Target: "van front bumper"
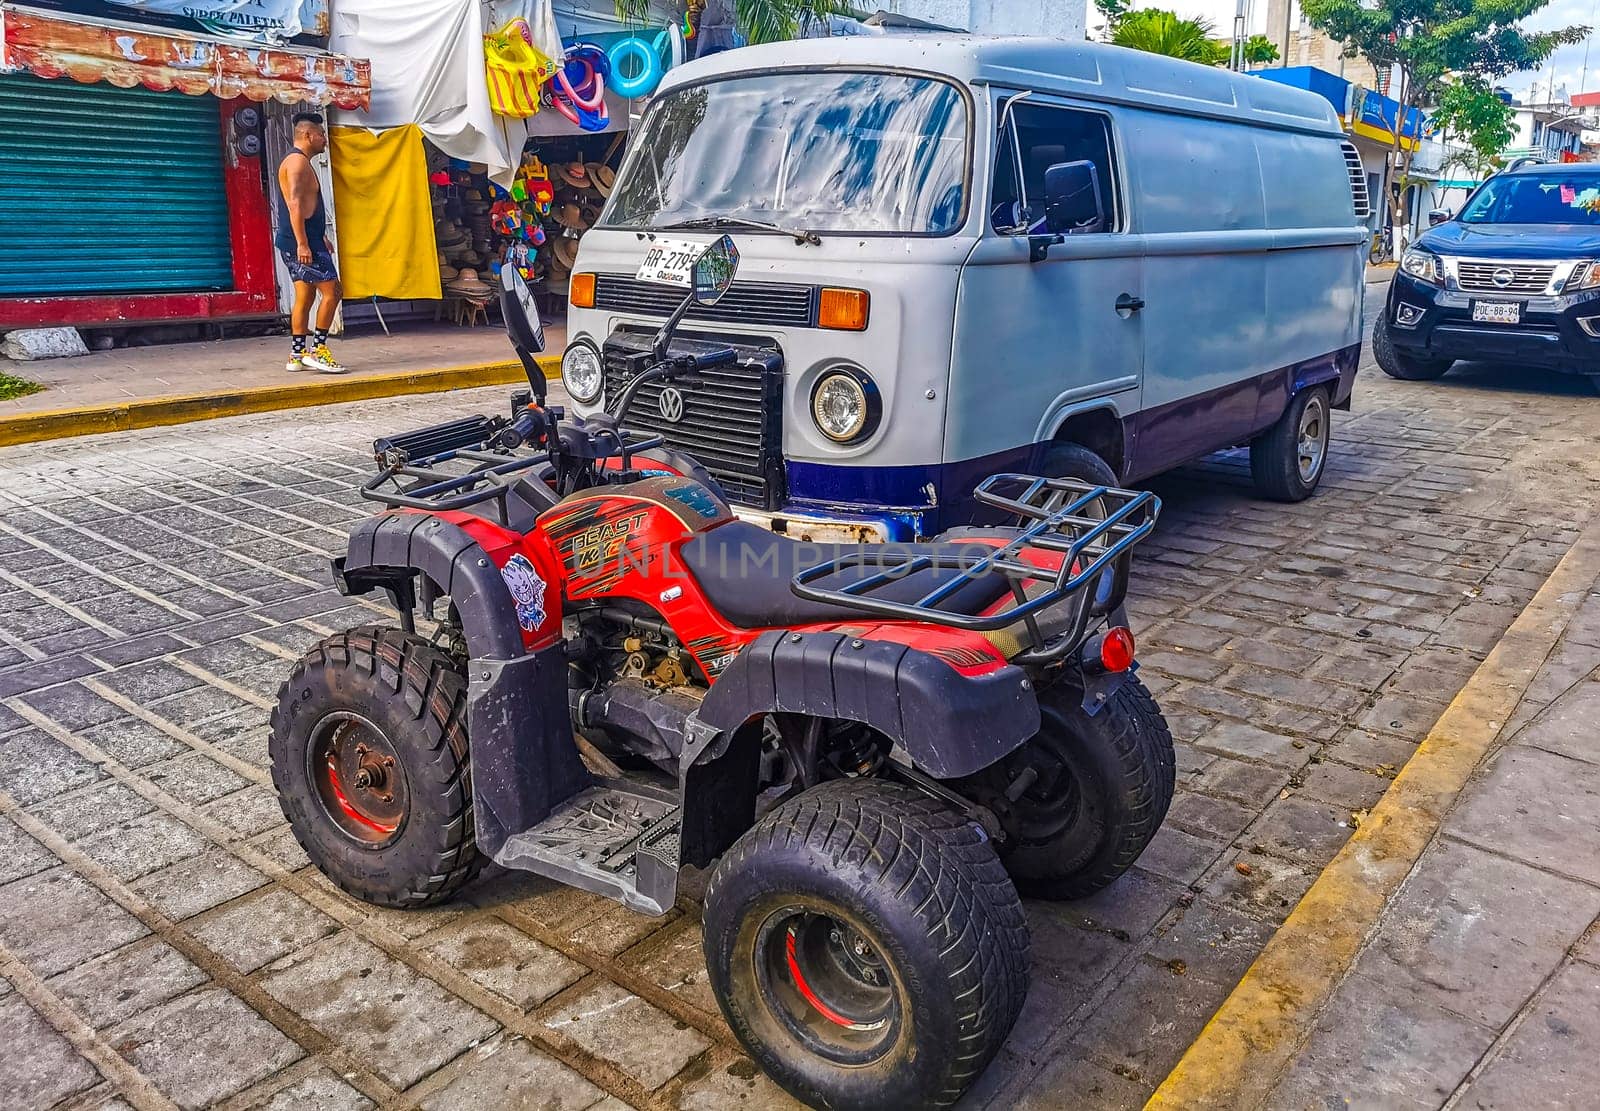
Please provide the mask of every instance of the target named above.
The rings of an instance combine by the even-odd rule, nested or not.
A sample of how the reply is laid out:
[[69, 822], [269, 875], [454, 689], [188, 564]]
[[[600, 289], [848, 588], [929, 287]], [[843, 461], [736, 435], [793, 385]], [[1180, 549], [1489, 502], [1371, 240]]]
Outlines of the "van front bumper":
[[924, 536], [924, 513], [917, 511], [889, 511], [856, 515], [840, 515], [789, 510], [767, 511], [734, 504], [734, 513], [741, 519], [801, 541], [816, 543], [906, 543]]
[[[1401, 353], [1417, 358], [1511, 362], [1571, 373], [1600, 374], [1600, 291], [1592, 290], [1568, 296], [1519, 297], [1479, 294], [1439, 288], [1402, 273], [1396, 273], [1385, 308], [1390, 340]], [[1514, 325], [1473, 321], [1471, 308], [1476, 301], [1518, 301], [1521, 305], [1520, 322]]]

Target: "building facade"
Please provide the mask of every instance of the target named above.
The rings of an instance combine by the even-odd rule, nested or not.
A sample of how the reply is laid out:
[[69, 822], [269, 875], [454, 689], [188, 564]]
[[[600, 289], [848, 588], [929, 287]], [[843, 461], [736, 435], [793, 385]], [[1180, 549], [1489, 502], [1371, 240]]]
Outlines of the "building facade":
[[883, 6], [885, 10], [948, 27], [984, 35], [1026, 35], [1081, 40], [1086, 36], [1086, 0], [949, 0], [888, 0]]

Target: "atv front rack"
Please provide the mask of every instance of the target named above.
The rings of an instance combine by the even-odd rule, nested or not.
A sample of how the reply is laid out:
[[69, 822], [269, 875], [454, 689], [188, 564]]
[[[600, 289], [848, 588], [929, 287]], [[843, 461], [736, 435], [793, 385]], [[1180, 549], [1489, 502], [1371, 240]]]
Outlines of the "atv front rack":
[[[507, 523], [506, 495], [530, 471], [541, 481], [555, 470], [555, 458], [550, 450], [524, 448], [520, 436], [507, 436], [515, 428], [512, 420], [479, 414], [375, 440], [372, 449], [380, 471], [360, 487], [363, 498], [394, 508], [407, 508], [431, 512], [466, 510], [494, 500], [502, 524]], [[625, 432], [618, 453], [626, 471], [634, 453], [661, 445], [661, 437]]]
[[[1154, 494], [1093, 485], [1074, 479], [1002, 474], [985, 479], [973, 492], [977, 501], [1021, 519], [1015, 535], [979, 554], [976, 541], [965, 553], [911, 547], [896, 559], [896, 546], [866, 547], [802, 569], [793, 577], [791, 588], [799, 597], [856, 609], [864, 613], [985, 632], [1021, 624], [1028, 633], [1031, 660], [1049, 658], [1075, 648], [1093, 619], [1118, 607], [1125, 596], [1133, 546], [1152, 533], [1161, 506]], [[963, 614], [940, 606], [974, 581], [991, 575], [1005, 576], [1014, 605], [991, 614]], [[880, 592], [911, 575], [931, 569], [957, 571], [913, 603], [882, 597]], [[818, 581], [857, 567], [878, 572], [835, 587], [819, 587]], [[1059, 570], [1052, 571], [1024, 558], [1029, 551], [1060, 554]]]

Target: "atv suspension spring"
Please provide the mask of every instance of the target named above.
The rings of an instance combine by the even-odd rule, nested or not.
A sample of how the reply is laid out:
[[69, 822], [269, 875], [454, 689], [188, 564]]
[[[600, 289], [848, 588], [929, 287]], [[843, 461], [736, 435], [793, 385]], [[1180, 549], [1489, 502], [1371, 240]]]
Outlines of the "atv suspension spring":
[[881, 769], [887, 758], [885, 751], [877, 744], [871, 731], [857, 723], [837, 723], [830, 731], [830, 748], [825, 758], [830, 765], [843, 776], [869, 776], [875, 774]]

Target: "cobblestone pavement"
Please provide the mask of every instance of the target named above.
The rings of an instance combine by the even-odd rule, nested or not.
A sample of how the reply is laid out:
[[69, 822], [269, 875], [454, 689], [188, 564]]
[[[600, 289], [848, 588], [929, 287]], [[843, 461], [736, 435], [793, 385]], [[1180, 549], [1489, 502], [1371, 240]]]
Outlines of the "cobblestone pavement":
[[[346, 899], [310, 868], [282, 821], [265, 767], [266, 710], [290, 661], [317, 638], [375, 615], [330, 589], [325, 558], [363, 512], [353, 492], [373, 434], [502, 403], [499, 390], [434, 400], [398, 399], [0, 451], [0, 1039], [0, 1104], [23, 1107], [326, 1107], [784, 1107], [785, 1101], [738, 1050], [709, 996], [692, 903], [657, 920], [535, 878], [487, 873], [455, 904], [424, 912], [381, 912]], [[1595, 482], [1600, 410], [1586, 383], [1476, 368], [1430, 384], [1394, 383], [1368, 370], [1339, 427], [1322, 495], [1295, 508], [1253, 501], [1238, 457], [1212, 461], [1163, 480], [1164, 524], [1139, 563], [1135, 612], [1149, 681], [1179, 738], [1180, 786], [1167, 824], [1136, 869], [1104, 894], [1073, 905], [1030, 904], [1034, 968], [1029, 1004], [1006, 1049], [969, 1098], [970, 1106], [1135, 1107], [1159, 1081], [1438, 714], [1570, 544]]]

